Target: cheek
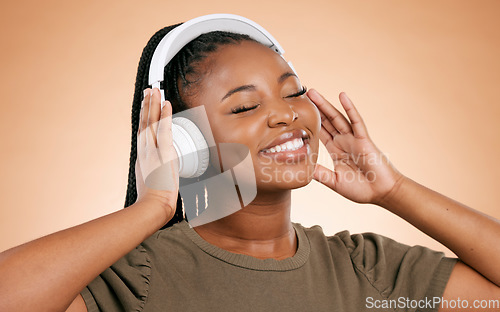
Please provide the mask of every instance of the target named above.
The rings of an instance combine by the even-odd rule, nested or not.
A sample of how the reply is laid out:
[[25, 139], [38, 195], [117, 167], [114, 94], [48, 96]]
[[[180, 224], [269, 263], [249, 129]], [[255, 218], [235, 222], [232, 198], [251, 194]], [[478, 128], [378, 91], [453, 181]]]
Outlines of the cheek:
[[258, 137], [260, 131], [261, 133], [263, 126], [262, 121], [258, 120], [255, 118], [223, 118], [218, 119], [213, 117], [213, 122], [210, 120], [211, 125], [213, 125], [212, 129], [215, 141], [218, 143], [240, 143], [249, 146], [254, 146]]
[[[234, 118], [224, 118], [216, 116], [209, 116], [209, 120], [212, 127], [212, 133], [215, 141], [218, 147], [219, 157], [219, 164], [223, 167], [222, 171], [235, 166], [241, 162], [250, 154], [251, 154], [254, 159], [255, 150], [254, 150], [258, 142], [258, 138], [262, 137], [263, 126], [262, 121], [251, 118], [242, 118], [238, 119]], [[211, 157], [211, 162], [213, 165], [216, 157]]]
[[309, 129], [314, 137], [311, 138], [311, 142], [317, 142], [319, 139], [319, 134], [321, 127], [321, 118], [320, 113], [317, 107], [309, 100], [307, 100], [299, 106], [297, 108], [299, 116], [301, 120], [305, 127]]
[[[321, 118], [320, 113], [318, 109], [308, 98], [300, 103], [300, 105], [296, 105], [296, 110], [299, 116], [297, 121], [301, 120], [300, 121], [305, 128], [308, 129], [311, 135], [309, 139], [310, 155], [307, 162], [308, 170], [312, 170], [316, 165], [319, 155], [319, 135], [321, 127]], [[312, 171], [310, 172], [312, 175]]]

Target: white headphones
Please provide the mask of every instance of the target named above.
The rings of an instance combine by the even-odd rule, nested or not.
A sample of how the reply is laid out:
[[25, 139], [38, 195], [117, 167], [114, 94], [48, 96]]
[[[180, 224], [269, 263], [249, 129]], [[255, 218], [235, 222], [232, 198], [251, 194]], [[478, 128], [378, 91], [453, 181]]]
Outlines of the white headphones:
[[[241, 16], [230, 14], [212, 14], [195, 18], [186, 22], [175, 28], [165, 35], [156, 48], [151, 61], [149, 73], [149, 85], [160, 90], [162, 107], [165, 100], [165, 93], [161, 85], [164, 79], [164, 68], [185, 45], [199, 36], [214, 31], [223, 31], [244, 34], [272, 49], [283, 57], [284, 50], [271, 34], [255, 22]], [[209, 159], [208, 145], [202, 133], [192, 121], [183, 117], [175, 117], [172, 121], [173, 142], [179, 159], [179, 177], [190, 178], [197, 177], [203, 174], [208, 167]], [[295, 72], [292, 64], [288, 62], [289, 66]]]

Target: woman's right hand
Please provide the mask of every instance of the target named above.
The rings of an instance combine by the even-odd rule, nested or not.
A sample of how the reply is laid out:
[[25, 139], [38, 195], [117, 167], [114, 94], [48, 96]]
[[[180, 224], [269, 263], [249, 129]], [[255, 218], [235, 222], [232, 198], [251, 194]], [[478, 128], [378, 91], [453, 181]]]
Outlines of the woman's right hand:
[[147, 200], [151, 199], [160, 202], [165, 209], [169, 220], [173, 217], [176, 207], [179, 184], [179, 174], [177, 154], [173, 146], [172, 125], [172, 108], [170, 102], [166, 101], [162, 110], [161, 107], [161, 97], [159, 89], [144, 89], [144, 97], [142, 104], [140, 115], [139, 128], [137, 135], [137, 158], [135, 167], [137, 192], [138, 196], [137, 201]]

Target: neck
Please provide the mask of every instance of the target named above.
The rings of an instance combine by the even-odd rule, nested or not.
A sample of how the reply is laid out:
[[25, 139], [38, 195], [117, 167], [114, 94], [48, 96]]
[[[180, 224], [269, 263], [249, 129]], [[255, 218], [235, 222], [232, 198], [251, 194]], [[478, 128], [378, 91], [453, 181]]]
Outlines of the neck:
[[224, 218], [193, 228], [199, 235], [208, 242], [214, 245], [231, 252], [249, 255], [260, 259], [273, 258], [278, 260], [290, 257], [294, 255], [297, 249], [297, 244], [296, 235], [292, 225], [290, 217], [291, 197], [291, 190], [284, 190], [284, 191], [269, 193], [258, 192], [256, 197], [248, 206]]

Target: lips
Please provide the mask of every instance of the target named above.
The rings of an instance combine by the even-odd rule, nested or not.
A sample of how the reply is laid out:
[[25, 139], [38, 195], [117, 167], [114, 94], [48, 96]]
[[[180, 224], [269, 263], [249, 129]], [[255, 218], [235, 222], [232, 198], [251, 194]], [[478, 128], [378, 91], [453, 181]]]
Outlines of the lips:
[[269, 143], [262, 149], [259, 151], [262, 152], [278, 145], [280, 145], [286, 142], [292, 141], [296, 139], [302, 139], [306, 144], [309, 137], [305, 130], [299, 129], [297, 129], [292, 131], [286, 132], [280, 135], [274, 139]]

